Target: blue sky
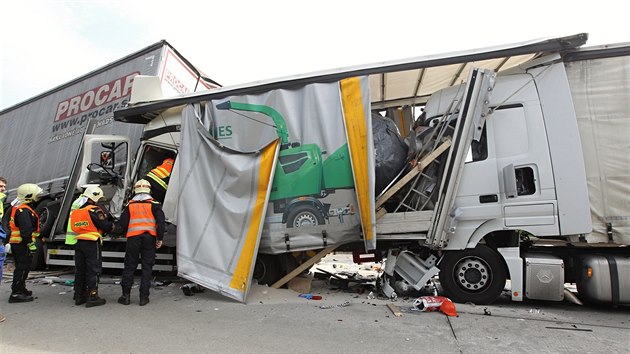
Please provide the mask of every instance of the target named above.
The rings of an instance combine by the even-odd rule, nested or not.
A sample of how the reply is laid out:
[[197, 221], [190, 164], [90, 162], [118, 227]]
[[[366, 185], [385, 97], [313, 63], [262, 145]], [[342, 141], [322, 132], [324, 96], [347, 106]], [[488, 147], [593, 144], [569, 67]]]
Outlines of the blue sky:
[[443, 1], [352, 0], [284, 1], [277, 0], [255, 1], [244, 0], [218, 1], [151, 1], [139, 0], [43, 1], [3, 1], [0, 6], [0, 110], [11, 106], [164, 39], [212, 79], [224, 85], [229, 85], [314, 71], [403, 58], [478, 48], [585, 32], [590, 33], [589, 46], [630, 41], [630, 28], [628, 21], [630, 2], [617, 0], [571, 1], [528, 0], [524, 1], [490, 0], [479, 2], [459, 0]]

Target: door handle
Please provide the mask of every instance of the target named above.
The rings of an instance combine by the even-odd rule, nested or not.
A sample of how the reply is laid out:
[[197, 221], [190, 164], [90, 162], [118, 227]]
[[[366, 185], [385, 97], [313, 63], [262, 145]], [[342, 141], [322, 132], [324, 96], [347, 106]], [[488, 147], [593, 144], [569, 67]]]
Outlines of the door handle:
[[494, 194], [490, 194], [492, 195], [483, 195], [479, 196], [479, 199], [480, 203], [489, 203], [498, 202], [498, 195]]

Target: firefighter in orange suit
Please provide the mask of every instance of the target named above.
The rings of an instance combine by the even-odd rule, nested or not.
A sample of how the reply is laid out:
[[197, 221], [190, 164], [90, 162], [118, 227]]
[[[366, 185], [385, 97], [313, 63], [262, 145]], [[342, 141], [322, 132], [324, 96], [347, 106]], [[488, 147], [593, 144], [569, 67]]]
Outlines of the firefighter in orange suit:
[[12, 203], [9, 226], [11, 231], [9, 241], [14, 259], [15, 263], [15, 268], [13, 273], [12, 288], [12, 292], [9, 299], [9, 303], [16, 303], [33, 301], [32, 292], [26, 289], [26, 282], [32, 261], [32, 253], [36, 252], [36, 240], [40, 233], [39, 218], [37, 214], [32, 208], [30, 204], [37, 201], [43, 190], [35, 184], [27, 183], [19, 186], [17, 190], [17, 198]]
[[76, 233], [75, 258], [75, 279], [74, 288], [77, 293], [75, 297], [75, 305], [81, 305], [85, 303], [86, 307], [100, 306], [105, 304], [106, 300], [98, 296], [98, 279], [101, 273], [102, 267], [101, 249], [103, 232], [110, 232], [114, 231], [114, 224], [109, 221], [106, 216], [104, 211], [96, 204], [103, 196], [103, 192], [99, 187], [91, 186], [84, 191], [83, 195], [87, 197], [85, 204], [81, 207], [71, 212], [69, 223], [74, 233]]
[[163, 204], [174, 162], [174, 159], [169, 157], [163, 160], [162, 164], [156, 167], [146, 174], [146, 179], [151, 185], [151, 190], [153, 199]]
[[149, 301], [152, 272], [152, 268], [155, 262], [156, 249], [161, 248], [165, 227], [165, 217], [160, 204], [151, 197], [151, 184], [146, 180], [140, 179], [134, 186], [135, 195], [123, 211], [118, 222], [120, 232], [126, 233], [126, 251], [121, 284], [122, 288], [122, 295], [118, 300], [119, 304], [130, 305], [130, 293], [133, 282], [134, 273], [141, 259], [142, 273], [139, 292], [140, 296], [139, 305], [144, 307]]

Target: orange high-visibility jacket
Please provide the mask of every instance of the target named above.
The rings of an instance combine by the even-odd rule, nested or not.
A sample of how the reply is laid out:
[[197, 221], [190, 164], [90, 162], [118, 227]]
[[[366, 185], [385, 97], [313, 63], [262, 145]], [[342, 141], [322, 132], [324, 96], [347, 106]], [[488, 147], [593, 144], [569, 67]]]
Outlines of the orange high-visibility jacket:
[[147, 176], [155, 181], [161, 186], [165, 189], [167, 189], [168, 182], [168, 178], [169, 178], [172, 171], [173, 165], [175, 160], [171, 158], [166, 158], [162, 164], [156, 167], [149, 172]]
[[130, 216], [127, 230], [126, 237], [132, 237], [140, 235], [147, 232], [153, 236], [157, 237], [157, 227], [155, 218], [152, 212], [152, 206], [153, 202], [152, 200], [142, 201], [135, 201], [131, 200], [128, 206]]
[[72, 211], [70, 218], [71, 230], [77, 234], [76, 239], [81, 240], [97, 241], [102, 238], [102, 231], [98, 229], [91, 219], [90, 212], [92, 209], [99, 208], [94, 205], [87, 205], [89, 206]]
[[27, 204], [22, 204], [12, 208], [11, 212], [9, 225], [11, 230], [10, 238], [8, 243], [14, 244], [22, 242], [22, 239], [19, 227], [15, 223], [15, 216], [18, 210], [25, 209], [29, 211], [36, 218], [37, 222], [37, 226], [36, 230], [32, 234], [31, 236], [33, 243], [40, 234], [40, 228], [39, 217], [37, 213]]

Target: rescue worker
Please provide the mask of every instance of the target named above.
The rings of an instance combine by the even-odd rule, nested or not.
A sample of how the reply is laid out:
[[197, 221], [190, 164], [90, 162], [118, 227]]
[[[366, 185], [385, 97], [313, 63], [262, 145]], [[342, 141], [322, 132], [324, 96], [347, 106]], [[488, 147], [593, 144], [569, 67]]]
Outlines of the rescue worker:
[[151, 185], [153, 199], [163, 204], [174, 162], [174, 159], [169, 157], [163, 160], [162, 164], [156, 167], [147, 173], [145, 178]]
[[82, 207], [71, 212], [69, 221], [72, 231], [76, 233], [75, 258], [75, 281], [74, 286], [76, 293], [75, 305], [81, 305], [85, 303], [86, 307], [100, 306], [105, 304], [106, 300], [98, 296], [98, 279], [102, 269], [101, 248], [103, 231], [110, 232], [114, 231], [115, 225], [108, 220], [103, 210], [95, 204], [103, 197], [103, 192], [100, 187], [90, 186], [84, 191], [83, 195], [87, 197], [85, 203]]
[[126, 251], [121, 284], [122, 288], [122, 295], [117, 302], [124, 305], [130, 305], [130, 293], [133, 282], [134, 273], [141, 258], [142, 269], [139, 305], [143, 306], [149, 303], [152, 269], [155, 262], [156, 249], [161, 247], [165, 229], [165, 217], [160, 204], [151, 197], [151, 184], [146, 180], [140, 179], [134, 186], [134, 196], [122, 213], [117, 226], [122, 233], [126, 233]]
[[9, 303], [27, 302], [33, 301], [32, 292], [26, 289], [26, 282], [32, 261], [32, 253], [36, 252], [36, 238], [39, 237], [40, 229], [39, 218], [37, 214], [29, 205], [37, 200], [42, 192], [41, 188], [35, 184], [27, 183], [19, 186], [17, 190], [17, 198], [12, 202], [12, 206], [9, 225], [11, 232], [9, 241], [14, 259], [15, 263], [15, 268], [13, 273], [12, 292], [9, 299]]
[[[0, 284], [1, 286], [2, 279], [4, 262], [6, 257], [5, 252], [5, 246], [4, 246], [7, 236], [5, 230], [0, 222]], [[5, 177], [0, 177], [0, 220], [3, 220], [4, 212], [4, 203], [6, 196], [4, 193], [6, 190], [7, 181]], [[6, 318], [4, 315], [0, 314], [0, 322], [4, 322]]]
[[[70, 246], [74, 249], [76, 254], [76, 245], [77, 241], [76, 237], [77, 235], [72, 229], [72, 223], [68, 222], [66, 230], [65, 243], [66, 245]], [[74, 200], [71, 206], [70, 210], [71, 214], [75, 209], [76, 210], [83, 206], [87, 202], [88, 198], [82, 193], [78, 198]], [[76, 281], [73, 285], [73, 292], [74, 290], [73, 301], [76, 302], [78, 294], [79, 293], [76, 288]]]

